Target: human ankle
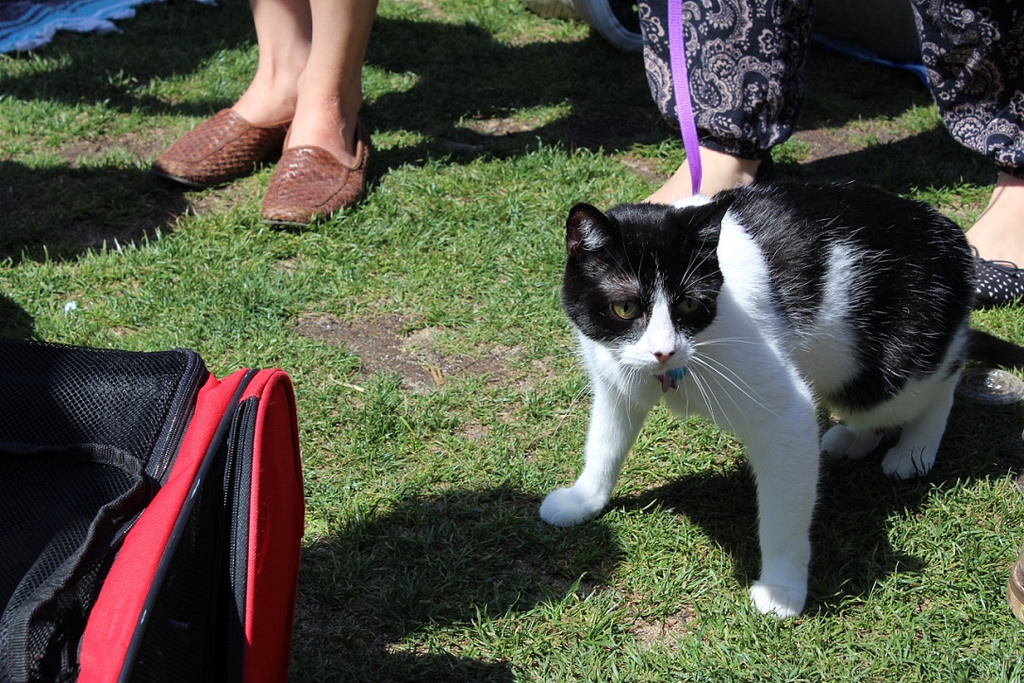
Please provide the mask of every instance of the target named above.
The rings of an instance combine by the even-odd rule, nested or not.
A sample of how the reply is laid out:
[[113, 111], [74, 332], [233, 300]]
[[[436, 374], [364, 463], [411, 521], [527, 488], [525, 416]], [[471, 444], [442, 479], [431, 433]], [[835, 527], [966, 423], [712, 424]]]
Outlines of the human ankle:
[[[712, 196], [721, 191], [749, 185], [755, 182], [761, 163], [761, 159], [745, 159], [702, 147], [700, 151], [701, 167], [701, 184], [698, 192], [705, 196]], [[652, 203], [670, 203], [692, 195], [692, 177], [688, 162], [684, 162], [665, 183], [644, 201]]]
[[1005, 173], [1000, 173], [987, 206], [974, 224], [967, 232], [967, 238], [970, 244], [977, 249], [981, 257], [990, 260], [1005, 260], [1024, 265], [1024, 180]]

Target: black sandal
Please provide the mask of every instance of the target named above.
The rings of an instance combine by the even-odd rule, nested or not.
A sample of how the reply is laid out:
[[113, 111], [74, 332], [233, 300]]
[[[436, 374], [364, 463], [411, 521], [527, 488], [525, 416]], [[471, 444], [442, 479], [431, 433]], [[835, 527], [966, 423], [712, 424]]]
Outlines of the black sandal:
[[1024, 295], [1024, 271], [1014, 263], [1007, 261], [994, 261], [981, 258], [975, 248], [976, 286], [975, 308], [989, 308], [1010, 305], [1020, 302]]

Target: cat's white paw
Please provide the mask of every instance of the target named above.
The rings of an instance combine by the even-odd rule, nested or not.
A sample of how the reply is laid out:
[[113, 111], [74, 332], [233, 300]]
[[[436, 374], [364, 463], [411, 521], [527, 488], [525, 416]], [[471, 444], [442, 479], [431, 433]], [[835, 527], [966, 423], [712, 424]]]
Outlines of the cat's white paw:
[[806, 587], [800, 589], [788, 588], [756, 581], [752, 586], [750, 593], [751, 600], [755, 607], [760, 613], [773, 616], [780, 619], [798, 616], [802, 611], [806, 598]]
[[929, 472], [934, 464], [936, 457], [936, 451], [932, 449], [919, 447], [909, 447], [898, 444], [888, 451], [882, 462], [882, 471], [891, 478], [899, 480], [905, 480], [923, 476]]
[[860, 459], [871, 453], [877, 447], [881, 440], [881, 435], [872, 431], [859, 430], [842, 424], [837, 424], [830, 428], [822, 438], [821, 448], [830, 458], [837, 458]]
[[573, 526], [591, 520], [600, 513], [607, 501], [597, 496], [583, 492], [578, 486], [570, 488], [561, 488], [551, 492], [543, 501], [540, 508], [540, 515], [544, 521], [556, 526], [565, 527]]

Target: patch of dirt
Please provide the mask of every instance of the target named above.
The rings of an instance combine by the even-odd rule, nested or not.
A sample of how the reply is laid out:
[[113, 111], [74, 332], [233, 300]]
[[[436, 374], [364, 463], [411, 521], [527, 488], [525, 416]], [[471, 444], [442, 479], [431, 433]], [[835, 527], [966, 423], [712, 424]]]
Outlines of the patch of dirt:
[[458, 434], [468, 441], [479, 442], [485, 442], [493, 429], [490, 425], [474, 420], [469, 420], [462, 423], [458, 429]]
[[[37, 241], [46, 244], [51, 254], [65, 257], [102, 247], [113, 248], [172, 230], [180, 216], [197, 213], [212, 213], [226, 211], [249, 198], [253, 187], [244, 180], [226, 185], [212, 192], [197, 192], [153, 177], [146, 169], [150, 161], [172, 142], [179, 131], [156, 129], [138, 133], [74, 140], [55, 150], [56, 156], [65, 161], [69, 167], [50, 174], [44, 181], [62, 187], [65, 194], [86, 196], [111, 192], [110, 183], [116, 183], [121, 195], [114, 194], [117, 205], [113, 212], [104, 207], [83, 210], [72, 220], [46, 202], [49, 194], [39, 192], [37, 180], [30, 170], [18, 168], [9, 180], [8, 190], [14, 198], [22, 198], [27, 216], [15, 216], [12, 220], [20, 225], [19, 244], [33, 246]], [[98, 166], [95, 162], [113, 151], [136, 161], [137, 168]]]
[[[437, 351], [437, 331], [429, 327], [417, 327], [416, 321], [403, 316], [391, 314], [376, 316], [353, 323], [346, 322], [330, 314], [311, 314], [298, 318], [292, 326], [295, 333], [335, 346], [343, 346], [358, 356], [361, 364], [359, 376], [366, 378], [378, 373], [387, 373], [398, 375], [407, 389], [423, 391], [441, 387], [453, 377], [464, 374], [487, 376], [488, 382], [508, 384], [518, 349], [497, 345], [470, 355], [449, 356]], [[483, 438], [481, 425], [477, 431], [467, 427], [474, 438]]]
[[171, 139], [172, 133], [157, 130], [148, 132], [144, 135], [136, 133], [131, 133], [119, 136], [93, 138], [73, 141], [65, 145], [56, 151], [57, 156], [65, 160], [74, 167], [79, 165], [83, 158], [97, 157], [112, 150], [123, 150], [130, 156], [143, 162], [147, 162], [158, 155], [167, 145], [167, 139]]
[[476, 119], [463, 122], [463, 127], [481, 135], [493, 137], [527, 132], [537, 129], [542, 123], [538, 120], [520, 120], [512, 118], [496, 118], [492, 119]]
[[849, 136], [843, 130], [821, 129], [807, 129], [803, 130], [797, 130], [792, 134], [792, 139], [806, 144], [809, 148], [808, 154], [801, 157], [801, 163], [808, 163], [822, 159], [844, 155], [859, 150], [859, 146], [850, 141]]
[[660, 171], [655, 162], [649, 159], [627, 155], [622, 159], [621, 163], [634, 173], [646, 181], [651, 183], [660, 185], [667, 181], [670, 176]]
[[[158, 131], [76, 139], [53, 151], [64, 163], [44, 170], [12, 161], [2, 162], [5, 176], [0, 199], [8, 201], [11, 209], [5, 217], [7, 230], [0, 230], [0, 258], [8, 256], [17, 262], [24, 258], [48, 257], [60, 260], [101, 248], [115, 249], [172, 230], [178, 217], [189, 210], [189, 201], [180, 188], [157, 182], [146, 169], [148, 162], [167, 144], [164, 136]], [[133, 161], [106, 161], [113, 154]]]
[[693, 635], [693, 628], [697, 613], [689, 606], [685, 606], [673, 614], [665, 617], [646, 619], [639, 616], [631, 629], [631, 633], [639, 640], [647, 646], [661, 645], [670, 646], [676, 644], [679, 640]]

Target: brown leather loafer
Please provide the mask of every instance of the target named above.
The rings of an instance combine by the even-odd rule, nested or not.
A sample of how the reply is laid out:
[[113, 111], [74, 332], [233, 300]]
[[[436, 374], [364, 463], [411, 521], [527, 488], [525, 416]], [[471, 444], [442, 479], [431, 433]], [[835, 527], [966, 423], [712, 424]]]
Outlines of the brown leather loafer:
[[272, 225], [303, 226], [315, 218], [328, 215], [356, 203], [365, 193], [367, 167], [371, 146], [369, 134], [361, 124], [356, 125], [356, 164], [351, 167], [345, 165], [324, 149], [314, 146], [305, 146], [288, 149], [284, 151], [272, 175], [263, 201], [262, 214], [264, 221]]
[[156, 175], [191, 187], [202, 188], [218, 185], [251, 173], [258, 163], [282, 147], [290, 121], [265, 125], [253, 125], [230, 109], [223, 109], [180, 138], [154, 160], [151, 171]]
[[1012, 569], [1007, 589], [1007, 600], [1012, 612], [1020, 621], [1024, 622], [1024, 547], [1022, 547], [1019, 557]]

